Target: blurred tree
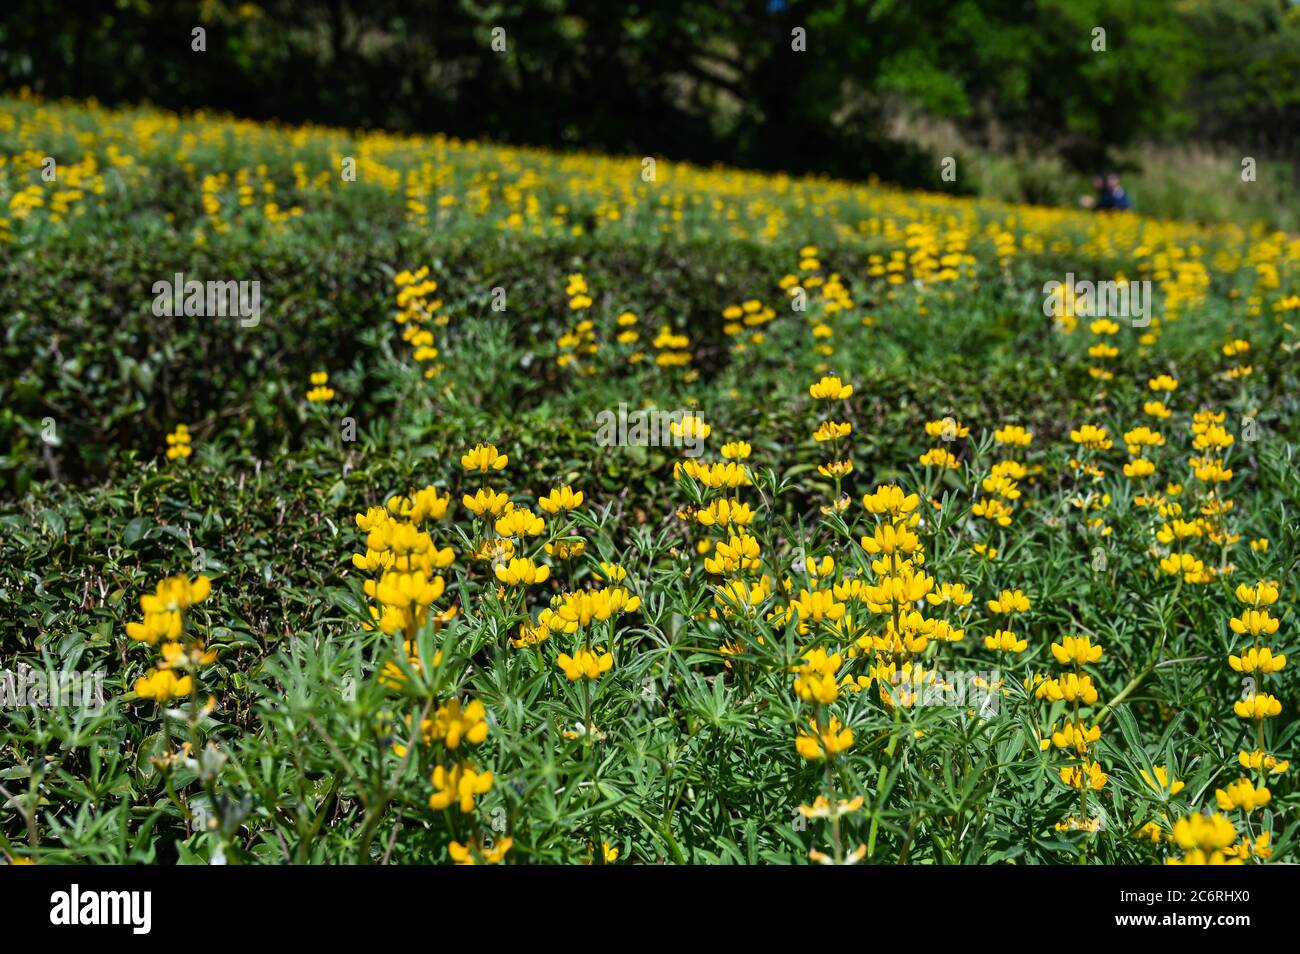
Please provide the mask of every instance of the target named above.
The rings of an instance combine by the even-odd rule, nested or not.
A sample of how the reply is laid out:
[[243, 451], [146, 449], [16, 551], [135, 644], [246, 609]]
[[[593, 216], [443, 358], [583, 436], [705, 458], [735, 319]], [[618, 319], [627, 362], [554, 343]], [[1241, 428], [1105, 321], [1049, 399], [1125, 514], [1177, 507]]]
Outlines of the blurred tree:
[[[1056, 151], [1081, 168], [1096, 168], [1117, 147], [1139, 139], [1168, 139], [1192, 133], [1280, 150], [1293, 148], [1300, 111], [1300, 8], [1284, 0], [634, 0], [263, 0], [259, 3], [218, 0], [65, 0], [52, 18], [48, 0], [7, 0], [0, 11], [0, 86], [28, 86], [45, 96], [92, 96], [109, 103], [149, 100], [171, 108], [211, 107], [255, 118], [439, 131], [510, 142], [565, 146], [854, 176], [871, 172], [907, 184], [933, 184], [933, 166], [887, 135], [885, 119], [898, 106], [954, 122], [976, 146]], [[191, 30], [206, 29], [207, 52], [191, 50]], [[1105, 50], [1093, 49], [1096, 29], [1105, 30]]]

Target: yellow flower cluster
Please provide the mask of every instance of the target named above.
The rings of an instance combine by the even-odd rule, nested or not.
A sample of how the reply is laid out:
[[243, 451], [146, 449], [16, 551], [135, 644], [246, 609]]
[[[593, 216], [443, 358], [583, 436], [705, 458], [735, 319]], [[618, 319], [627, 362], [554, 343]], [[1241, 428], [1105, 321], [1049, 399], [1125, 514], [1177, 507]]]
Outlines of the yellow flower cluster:
[[[829, 506], [822, 508], [823, 513], [842, 512], [850, 505], [850, 498], [841, 491], [843, 479], [854, 469], [846, 448], [841, 448], [841, 441], [851, 433], [853, 428], [850, 422], [836, 422], [832, 417], [821, 420], [812, 437], [819, 444], [830, 444], [827, 449], [830, 459], [818, 465], [818, 473], [834, 482], [834, 492]], [[834, 402], [845, 401], [844, 410], [850, 411], [847, 401], [854, 391], [853, 385], [844, 383], [838, 376], [823, 376], [819, 381], [810, 386], [809, 393], [814, 400], [827, 403], [828, 407]]]
[[[934, 420], [927, 422], [924, 429], [927, 437], [933, 439], [938, 438], [946, 445], [969, 436], [969, 427], [952, 417], [946, 417], [940, 420]], [[947, 445], [931, 448], [921, 455], [918, 461], [922, 467], [955, 470], [961, 466], [960, 461]]]
[[403, 327], [402, 338], [412, 349], [412, 358], [421, 368], [426, 380], [441, 374], [442, 366], [438, 361], [441, 353], [435, 343], [434, 328], [445, 328], [450, 318], [442, 311], [443, 299], [430, 297], [439, 289], [437, 282], [428, 278], [429, 270], [426, 265], [413, 272], [403, 270], [394, 277], [394, 283], [397, 288], [395, 322]]
[[1084, 668], [1099, 661], [1104, 649], [1085, 635], [1064, 637], [1051, 645], [1052, 656], [1059, 665], [1070, 667], [1067, 671], [1039, 682], [1035, 689], [1035, 699], [1046, 701], [1054, 711], [1058, 704], [1064, 703], [1065, 724], [1058, 730], [1054, 721], [1040, 740], [1042, 751], [1059, 750], [1066, 756], [1069, 763], [1058, 770], [1062, 782], [1079, 793], [1079, 817], [1065, 820], [1066, 826], [1077, 830], [1091, 830], [1093, 821], [1088, 810], [1088, 793], [1104, 788], [1108, 779], [1100, 764], [1091, 754], [1090, 749], [1101, 737], [1100, 724], [1089, 725], [1085, 715], [1098, 701], [1098, 693], [1091, 676]]
[[748, 351], [750, 346], [756, 347], [764, 343], [766, 335], [760, 328], [776, 318], [775, 311], [758, 299], [748, 299], [742, 303], [726, 306], [722, 312], [724, 333], [733, 339], [731, 350], [733, 354], [739, 355]]
[[[450, 547], [439, 548], [423, 525], [428, 522], [442, 520], [451, 498], [430, 485], [410, 495], [391, 497], [384, 507], [372, 507], [364, 514], [356, 514], [356, 524], [365, 534], [365, 554], [353, 554], [352, 566], [371, 575], [364, 583], [364, 592], [377, 603], [370, 608], [372, 618], [380, 630], [389, 635], [401, 633], [408, 640], [413, 640], [418, 629], [428, 619], [430, 607], [444, 594], [445, 580], [437, 572], [453, 564], [455, 553]], [[436, 622], [440, 624], [454, 616], [454, 608], [438, 615]]]
[[[1275, 605], [1280, 595], [1279, 584], [1274, 581], [1258, 581], [1255, 585], [1239, 584], [1234, 594], [1243, 608], [1229, 623], [1232, 634], [1248, 639], [1249, 643], [1228, 656], [1229, 667], [1242, 675], [1242, 697], [1233, 705], [1236, 717], [1254, 722], [1257, 750], [1265, 752], [1265, 721], [1280, 715], [1282, 708], [1280, 701], [1266, 690], [1266, 680], [1286, 667], [1287, 655], [1275, 652], [1263, 642], [1278, 633], [1279, 623], [1268, 608]], [[1272, 757], [1260, 755], [1258, 768], [1262, 779], [1269, 771], [1263, 767], [1265, 759]]]
[[135, 682], [135, 693], [137, 697], [163, 703], [175, 698], [191, 696], [195, 688], [192, 673], [214, 661], [217, 653], [205, 650], [203, 640], [186, 632], [185, 621], [190, 608], [207, 599], [211, 591], [211, 583], [208, 577], [201, 575], [192, 580], [184, 576], [169, 577], [159, 582], [153, 592], [139, 598], [144, 621], [127, 623], [126, 631], [129, 638], [153, 646], [160, 642], [158, 663]]
[[307, 401], [313, 403], [323, 403], [331, 401], [335, 395], [334, 390], [328, 386], [329, 375], [325, 370], [311, 373], [310, 380], [312, 386], [305, 396]]
[[187, 425], [182, 423], [177, 425], [173, 431], [166, 436], [167, 449], [166, 456], [169, 461], [188, 458], [192, 454], [191, 443], [191, 436]]
[[1114, 379], [1114, 373], [1107, 367], [1107, 363], [1118, 357], [1120, 350], [1107, 340], [1117, 335], [1120, 329], [1118, 323], [1107, 318], [1090, 321], [1089, 330], [1097, 339], [1088, 349], [1088, 355], [1095, 363], [1088, 368], [1090, 376], [1100, 382], [1106, 382]]

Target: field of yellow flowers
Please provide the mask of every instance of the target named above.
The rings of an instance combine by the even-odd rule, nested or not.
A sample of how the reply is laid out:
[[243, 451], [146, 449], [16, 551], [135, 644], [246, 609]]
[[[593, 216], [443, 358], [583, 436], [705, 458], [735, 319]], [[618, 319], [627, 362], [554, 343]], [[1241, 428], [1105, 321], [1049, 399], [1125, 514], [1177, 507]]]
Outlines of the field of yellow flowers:
[[[1209, 226], [902, 192], [882, 186], [681, 166], [661, 157], [611, 157], [40, 100], [24, 94], [0, 100], [0, 858], [13, 863], [1271, 863], [1300, 860], [1296, 842], [1297, 625], [1300, 239], [1247, 224]], [[1081, 291], [1080, 281], [1116, 283], [1129, 312]]]

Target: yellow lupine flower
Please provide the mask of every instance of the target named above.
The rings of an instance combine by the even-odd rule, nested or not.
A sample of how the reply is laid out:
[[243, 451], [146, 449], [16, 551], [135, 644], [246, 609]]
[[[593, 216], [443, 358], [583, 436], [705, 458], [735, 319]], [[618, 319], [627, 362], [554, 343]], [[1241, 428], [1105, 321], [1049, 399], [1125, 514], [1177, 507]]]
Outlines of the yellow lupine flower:
[[580, 491], [575, 491], [568, 485], [563, 485], [538, 499], [538, 505], [545, 513], [553, 515], [574, 510], [582, 505], [585, 495]]
[[1271, 616], [1267, 609], [1248, 609], [1242, 611], [1239, 617], [1230, 618], [1229, 625], [1233, 632], [1239, 635], [1260, 636], [1271, 636], [1277, 632], [1279, 627], [1279, 620]]
[[495, 576], [502, 583], [508, 586], [522, 586], [545, 582], [550, 577], [550, 568], [545, 565], [537, 565], [529, 558], [515, 558], [510, 560], [508, 564], [498, 564], [495, 568]]
[[483, 473], [503, 470], [508, 462], [508, 457], [499, 453], [493, 444], [478, 444], [461, 456], [461, 465], [468, 472], [478, 472]]
[[852, 385], [844, 384], [838, 376], [825, 376], [809, 387], [809, 395], [816, 400], [839, 400], [849, 398], [853, 393], [854, 389]]
[[1229, 655], [1229, 665], [1233, 670], [1248, 674], [1256, 672], [1267, 673], [1273, 673], [1281, 671], [1286, 666], [1286, 656], [1282, 654], [1275, 655], [1266, 647], [1252, 647], [1238, 655]]
[[494, 491], [489, 488], [482, 488], [472, 496], [468, 494], [463, 496], [462, 502], [467, 509], [476, 516], [488, 516], [497, 517], [513, 506], [506, 494]]
[[1058, 772], [1063, 783], [1073, 788], [1078, 789], [1088, 788], [1094, 790], [1099, 790], [1104, 787], [1108, 779], [1098, 763], [1089, 761], [1081, 764], [1061, 767]]
[[1018, 425], [1007, 425], [994, 430], [994, 438], [996, 443], [1014, 446], [1027, 446], [1032, 442], [1033, 433]]
[[1257, 609], [1275, 604], [1279, 597], [1279, 585], [1274, 581], [1260, 581], [1254, 587], [1243, 583], [1236, 588], [1235, 594], [1237, 599], [1242, 603]]
[[593, 680], [611, 669], [614, 661], [612, 655], [606, 652], [597, 652], [584, 648], [579, 650], [572, 656], [562, 652], [557, 659], [557, 664], [569, 681], [576, 681], [583, 678]]
[[452, 699], [440, 706], [432, 719], [427, 721], [427, 739], [440, 740], [449, 749], [456, 750], [463, 741], [473, 745], [479, 745], [487, 738], [489, 731], [485, 708], [479, 700], [473, 700], [463, 707], [458, 699]]
[[1023, 612], [1029, 610], [1031, 605], [1027, 596], [1019, 589], [1013, 590], [1002, 590], [997, 600], [989, 600], [987, 604], [988, 610], [993, 613], [1008, 614]]
[[854, 737], [851, 729], [843, 726], [837, 717], [831, 716], [825, 729], [819, 731], [816, 722], [810, 718], [811, 732], [800, 729], [796, 739], [796, 749], [799, 755], [808, 761], [815, 761], [847, 750], [853, 745]]
[[541, 535], [545, 530], [545, 520], [526, 508], [512, 508], [496, 520], [495, 525], [496, 533], [502, 537], [518, 539], [523, 537]]
[[1237, 716], [1243, 719], [1261, 720], [1278, 716], [1282, 710], [1281, 703], [1272, 695], [1265, 693], [1252, 695], [1249, 699], [1240, 700], [1234, 703], [1234, 711]]
[[984, 645], [986, 649], [1015, 653], [1022, 653], [1028, 648], [1027, 640], [1019, 639], [1014, 632], [999, 629], [992, 635], [984, 637]]
[[435, 789], [429, 800], [429, 807], [437, 812], [443, 810], [457, 803], [462, 814], [474, 811], [474, 797], [490, 792], [493, 782], [493, 775], [492, 771], [479, 772], [471, 763], [459, 763], [449, 769], [440, 765], [435, 768], [431, 779]]
[[1215, 797], [1219, 808], [1224, 811], [1239, 809], [1250, 812], [1259, 807], [1267, 806], [1271, 801], [1271, 791], [1265, 787], [1255, 788], [1249, 779], [1241, 778], [1224, 788], [1216, 790]]
[[313, 403], [321, 403], [331, 401], [335, 395], [334, 390], [326, 385], [330, 377], [324, 370], [311, 373], [310, 380], [312, 387], [306, 394], [306, 399]]
[[1095, 662], [1101, 658], [1104, 649], [1099, 645], [1093, 645], [1087, 636], [1067, 636], [1062, 638], [1060, 643], [1052, 643], [1051, 651], [1055, 659], [1062, 664], [1072, 663], [1081, 666]]
[[824, 649], [817, 648], [804, 652], [801, 663], [796, 669], [796, 677], [794, 681], [794, 692], [803, 701], [830, 704], [838, 698], [837, 672], [843, 660], [840, 654], [829, 655]]
[[151, 699], [161, 703], [171, 699], [189, 695], [193, 687], [192, 677], [188, 675], [178, 677], [172, 669], [151, 669], [135, 683], [135, 692], [140, 698]]
[[1049, 701], [1065, 701], [1071, 703], [1078, 701], [1085, 705], [1092, 705], [1098, 700], [1098, 693], [1089, 675], [1085, 674], [1066, 673], [1057, 677], [1046, 680], [1039, 685], [1035, 691], [1036, 698], [1045, 699]]

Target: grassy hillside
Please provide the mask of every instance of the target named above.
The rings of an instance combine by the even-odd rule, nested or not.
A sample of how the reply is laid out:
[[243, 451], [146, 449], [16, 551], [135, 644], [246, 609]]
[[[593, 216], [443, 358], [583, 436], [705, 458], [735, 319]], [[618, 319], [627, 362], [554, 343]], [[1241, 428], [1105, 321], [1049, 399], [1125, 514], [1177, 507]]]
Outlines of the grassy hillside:
[[[1292, 575], [1300, 550], [1296, 461], [1300, 239], [1256, 225], [1204, 225], [898, 191], [873, 185], [465, 142], [0, 98], [0, 669], [102, 673], [105, 707], [96, 711], [29, 700], [0, 710], [0, 853], [41, 861], [289, 862], [852, 860], [929, 863], [1295, 859], [1294, 710]], [[1151, 283], [1146, 315], [1045, 314], [1046, 282]], [[256, 315], [166, 314], [176, 273], [186, 281], [260, 283]], [[621, 409], [671, 415], [664, 446], [610, 446], [600, 427]]]

